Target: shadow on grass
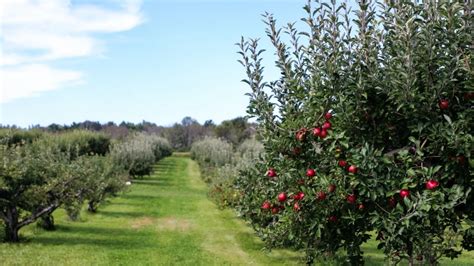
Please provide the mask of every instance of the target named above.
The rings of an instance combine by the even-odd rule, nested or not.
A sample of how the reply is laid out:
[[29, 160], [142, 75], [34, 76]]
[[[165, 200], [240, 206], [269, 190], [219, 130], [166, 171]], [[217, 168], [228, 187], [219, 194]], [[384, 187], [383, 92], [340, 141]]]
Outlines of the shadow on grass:
[[152, 246], [149, 242], [143, 241], [147, 236], [147, 232], [141, 232], [130, 229], [104, 228], [100, 227], [86, 227], [66, 226], [58, 226], [57, 232], [63, 233], [63, 235], [53, 234], [48, 234], [36, 236], [32, 239], [30, 243], [35, 243], [43, 245], [62, 246], [68, 245], [72, 246], [79, 245], [83, 245], [98, 246], [115, 249], [128, 249], [131, 247], [135, 247], [146, 248]]
[[189, 152], [173, 152], [172, 157], [190, 157], [191, 155], [191, 153]]
[[143, 217], [148, 215], [149, 216], [151, 214], [143, 212], [125, 211], [109, 211], [103, 210], [97, 213], [100, 214], [104, 216], [116, 218], [121, 218], [125, 217], [130, 218], [134, 218]]
[[282, 260], [283, 261], [301, 261], [302, 264], [304, 257], [300, 256], [296, 253], [297, 251], [286, 250], [282, 250], [276, 249], [272, 251], [265, 249], [265, 245], [262, 240], [256, 237], [256, 235], [252, 232], [240, 232], [235, 235], [241, 247], [243, 247], [245, 251], [258, 251], [278, 261]]
[[148, 180], [135, 180], [131, 183], [133, 184], [144, 185], [149, 186], [147, 185], [151, 186], [170, 187], [175, 185], [172, 182], [172, 180], [166, 179], [150, 179]]
[[147, 195], [127, 194], [126, 194], [121, 197], [123, 199], [134, 201], [138, 201], [142, 203], [151, 200], [157, 200], [163, 198], [159, 196]]
[[[145, 248], [153, 245], [150, 244], [143, 240], [148, 238], [149, 232], [123, 228], [92, 227], [88, 226], [71, 225], [57, 224], [55, 231], [45, 231], [41, 229], [33, 236], [24, 236], [20, 231], [21, 238], [19, 244], [35, 244], [59, 246], [89, 245], [96, 246], [100, 246], [117, 249], [121, 249], [133, 246]], [[3, 230], [0, 230], [0, 236], [2, 236]], [[2, 265], [1, 260], [0, 261], [0, 265]]]

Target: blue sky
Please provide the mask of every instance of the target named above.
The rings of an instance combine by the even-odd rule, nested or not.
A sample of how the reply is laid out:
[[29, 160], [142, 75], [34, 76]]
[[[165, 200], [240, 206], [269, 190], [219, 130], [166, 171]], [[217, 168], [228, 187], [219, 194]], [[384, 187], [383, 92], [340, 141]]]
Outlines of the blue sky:
[[[0, 124], [16, 124], [24, 127], [36, 124], [47, 125], [53, 123], [65, 124], [87, 120], [104, 122], [111, 121], [118, 122], [125, 121], [138, 122], [145, 120], [168, 126], [186, 116], [191, 116], [202, 122], [210, 118], [216, 122], [245, 115], [248, 98], [244, 94], [250, 89], [239, 81], [244, 78], [244, 70], [239, 64], [236, 43], [242, 36], [262, 38], [262, 45], [268, 48], [269, 43], [265, 35], [261, 14], [266, 11], [274, 13], [280, 24], [297, 20], [305, 14], [302, 8], [306, 1], [293, 0], [269, 1], [264, 0], [164, 1], [157, 0], [141, 1], [136, 0], [120, 1], [71, 1], [49, 0], [47, 6], [37, 6], [36, 1], [21, 0], [22, 5], [1, 4], [9, 17], [2, 17], [3, 30], [0, 34], [3, 48], [3, 61], [0, 70], [3, 74]], [[265, 52], [269, 78], [275, 77], [273, 50]], [[18, 14], [43, 10], [43, 17], [20, 19]], [[25, 29], [30, 37], [32, 32], [37, 39], [29, 40], [17, 34]]]

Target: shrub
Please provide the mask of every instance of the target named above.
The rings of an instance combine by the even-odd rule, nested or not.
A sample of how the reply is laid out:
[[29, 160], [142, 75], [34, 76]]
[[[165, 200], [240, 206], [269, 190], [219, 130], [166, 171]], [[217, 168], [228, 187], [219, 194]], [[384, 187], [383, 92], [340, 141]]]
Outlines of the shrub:
[[116, 143], [111, 150], [111, 155], [115, 163], [122, 167], [132, 176], [149, 175], [152, 171], [155, 163], [162, 158], [171, 154], [171, 147], [167, 140], [153, 135], [137, 134], [122, 142]]
[[202, 140], [193, 143], [191, 149], [191, 157], [196, 160], [200, 163], [207, 166], [212, 167], [219, 167], [231, 162], [233, 153], [233, 148], [231, 144], [225, 141], [215, 138], [211, 137], [207, 137]]
[[192, 156], [200, 165], [204, 179], [210, 186], [209, 196], [221, 207], [235, 206], [240, 197], [240, 192], [235, 189], [235, 181], [240, 172], [252, 168], [256, 160], [259, 160], [263, 147], [261, 143], [252, 139], [246, 140], [238, 147], [236, 152], [233, 152], [232, 146], [228, 143], [219, 139], [213, 138], [208, 138], [192, 144]]
[[143, 138], [146, 142], [148, 142], [152, 149], [155, 157], [156, 162], [157, 161], [172, 154], [172, 149], [170, 144], [167, 139], [160, 137], [156, 135], [147, 135], [141, 134], [139, 138]]
[[0, 144], [11, 146], [30, 143], [42, 137], [45, 134], [41, 131], [37, 130], [32, 130], [10, 129], [0, 129]]
[[[308, 3], [304, 8], [308, 16], [302, 19], [310, 30], [299, 33], [295, 24], [290, 23], [283, 30], [278, 28], [272, 15], [266, 14], [267, 34], [275, 47], [281, 78], [271, 82], [263, 82], [262, 52], [256, 39], [238, 43], [248, 78], [245, 82], [251, 87], [248, 113], [257, 119], [266, 154], [264, 161], [237, 181], [243, 194], [240, 209], [270, 246], [290, 246], [306, 249], [309, 264], [318, 254], [333, 254], [341, 248], [346, 249], [350, 264], [361, 264], [363, 259], [360, 245], [369, 238], [368, 231], [377, 230], [379, 246], [394, 263], [406, 258], [412, 265], [416, 258], [433, 265], [443, 256], [454, 258], [462, 252], [458, 241], [469, 228], [463, 227], [463, 220], [472, 217], [472, 131], [473, 119], [471, 10], [468, 3], [463, 4], [457, 1], [426, 2], [390, 1], [379, 3], [360, 1], [357, 11], [351, 13], [347, 4], [319, 3], [315, 9]], [[290, 45], [283, 42], [283, 32], [288, 34]]]
[[109, 151], [111, 142], [109, 137], [102, 133], [95, 132], [86, 130], [75, 130], [59, 134], [49, 135], [56, 140], [54, 140], [62, 151], [73, 150], [75, 151], [75, 155], [79, 156], [84, 155], [106, 155]]

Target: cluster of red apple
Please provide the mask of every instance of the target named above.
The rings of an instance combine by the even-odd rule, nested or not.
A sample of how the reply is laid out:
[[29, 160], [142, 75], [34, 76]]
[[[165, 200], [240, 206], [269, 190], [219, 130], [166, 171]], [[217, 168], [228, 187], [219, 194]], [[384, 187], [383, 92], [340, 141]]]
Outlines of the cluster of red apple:
[[[267, 199], [262, 205], [262, 209], [267, 210], [271, 210], [272, 214], [277, 214], [282, 209], [284, 209], [284, 204], [288, 198], [286, 192], [281, 192], [277, 197], [279, 204], [272, 205]], [[332, 125], [329, 121], [332, 117], [332, 113], [328, 112], [324, 116], [326, 121], [320, 126], [315, 127], [312, 131], [314, 137], [319, 137], [323, 139], [327, 136], [329, 130], [331, 129]], [[349, 165], [346, 160], [339, 160], [338, 165], [352, 174], [356, 174], [359, 168], [355, 165]], [[305, 196], [304, 192], [299, 192], [291, 196], [294, 201], [293, 210], [298, 211], [301, 209], [300, 202]], [[305, 140], [308, 131], [306, 128], [299, 129], [296, 134], [296, 139], [301, 142]], [[435, 180], [429, 180], [425, 185], [426, 189], [432, 190], [439, 186], [439, 182]], [[357, 204], [357, 196], [354, 194], [350, 194], [346, 196], [346, 201], [350, 204]], [[320, 191], [316, 193], [316, 200], [323, 201], [328, 197], [325, 191]], [[449, 108], [449, 102], [444, 99], [439, 102], [440, 109], [445, 110]], [[266, 175], [271, 178], [277, 177], [277, 171], [273, 168], [269, 168]], [[402, 199], [410, 196], [410, 191], [407, 189], [401, 189], [399, 194]], [[306, 171], [306, 177], [312, 177], [316, 176], [316, 170], [309, 167]], [[336, 184], [330, 184], [327, 189], [328, 193], [333, 193], [336, 189]], [[389, 205], [393, 207], [398, 203], [392, 196], [389, 200]], [[337, 222], [337, 217], [333, 215], [327, 219], [332, 222]], [[359, 203], [357, 207], [360, 211], [365, 209], [364, 203]], [[296, 182], [301, 185], [304, 184], [304, 179], [300, 179]], [[295, 148], [294, 153], [299, 153], [301, 152], [300, 148]]]
[[[283, 205], [271, 205], [270, 201], [265, 201], [262, 205], [262, 209], [267, 210], [271, 209], [272, 213], [276, 214], [282, 209], [284, 209], [284, 203], [288, 198], [286, 192], [281, 192], [277, 197], [278, 202]], [[299, 211], [301, 208], [299, 201], [303, 199], [305, 195], [302, 191], [292, 195], [292, 198], [295, 202], [292, 208], [296, 211]], [[356, 174], [358, 170], [357, 166], [353, 165], [347, 167], [347, 161], [341, 159], [338, 163], [339, 166], [347, 169], [347, 171], [353, 174]], [[426, 189], [431, 190], [435, 189], [439, 186], [439, 182], [432, 179], [427, 181], [425, 185]], [[350, 194], [346, 196], [346, 201], [350, 204], [356, 204], [357, 200], [357, 196], [354, 194]], [[316, 192], [316, 200], [322, 201], [327, 198], [327, 194], [323, 191]], [[401, 189], [399, 193], [402, 199], [410, 196], [410, 191], [407, 189]], [[316, 174], [316, 170], [311, 168], [306, 170], [306, 177], [314, 177]], [[277, 174], [274, 168], [270, 168], [267, 172], [267, 176], [276, 178]], [[328, 192], [333, 193], [336, 189], [336, 185], [331, 183], [328, 187]], [[396, 200], [393, 197], [389, 199], [389, 205], [393, 207], [397, 204]], [[360, 210], [364, 210], [365, 206], [362, 202], [356, 207]], [[337, 217], [331, 216], [328, 221], [334, 222], [337, 221]]]
[[[312, 133], [314, 137], [318, 137], [323, 139], [327, 137], [328, 133], [328, 129], [329, 131], [333, 125], [328, 121], [332, 118], [332, 114], [328, 111], [324, 116], [326, 120], [321, 126], [318, 126], [312, 129]], [[305, 140], [308, 129], [306, 128], [302, 128], [296, 132], [296, 139], [301, 142]]]
[[[428, 190], [433, 190], [439, 186], [439, 182], [435, 180], [431, 179], [425, 183], [425, 188]], [[410, 196], [410, 191], [407, 189], [401, 189], [399, 193], [400, 197], [402, 198], [406, 198]], [[395, 207], [396, 203], [396, 201], [393, 197], [389, 199], [389, 204], [391, 207]]]
[[[299, 201], [303, 199], [305, 195], [303, 192], [299, 192], [291, 196], [295, 202], [292, 208], [296, 211], [299, 211], [301, 208]], [[272, 209], [272, 214], [277, 214], [282, 207], [285, 208], [281, 205], [276, 205], [272, 206], [269, 201], [265, 201], [262, 205], [262, 209], [267, 210]], [[287, 195], [285, 192], [281, 192], [277, 197], [278, 202], [282, 204], [287, 200]], [[326, 192], [322, 191], [316, 192], [316, 198], [321, 201], [325, 200], [327, 196]], [[355, 205], [357, 198], [355, 194], [351, 194], [346, 197], [347, 202]], [[269, 168], [267, 172], [267, 176], [273, 178], [277, 176], [276, 170], [273, 168]], [[316, 176], [316, 170], [311, 168], [306, 170], [306, 177], [312, 177]], [[358, 168], [354, 165], [347, 168], [349, 172], [354, 174], [357, 173]], [[336, 185], [331, 183], [328, 187], [328, 192], [331, 193], [336, 190]], [[342, 160], [338, 162], [341, 167], [346, 167], [347, 162]], [[358, 209], [362, 210], [366, 207], [362, 204], [359, 204]], [[332, 216], [328, 219], [331, 221], [337, 220], [336, 216]], [[298, 180], [298, 184], [304, 184], [304, 179]], [[299, 181], [303, 180], [303, 182]]]
[[273, 205], [268, 201], [264, 201], [264, 203], [262, 205], [262, 209], [266, 210], [270, 210], [271, 209], [272, 214], [278, 214], [278, 212], [282, 209], [284, 209], [284, 206], [282, 205]]
[[351, 166], [347, 167], [348, 164], [347, 161], [343, 160], [339, 160], [338, 165], [343, 168], [346, 168], [349, 173], [356, 174], [358, 170], [357, 166], [353, 165], [349, 165]]
[[[432, 190], [438, 187], [439, 186], [439, 182], [435, 180], [431, 179], [425, 183], [425, 188], [428, 190]], [[401, 189], [399, 193], [400, 197], [405, 198], [410, 196], [410, 191], [407, 189]]]

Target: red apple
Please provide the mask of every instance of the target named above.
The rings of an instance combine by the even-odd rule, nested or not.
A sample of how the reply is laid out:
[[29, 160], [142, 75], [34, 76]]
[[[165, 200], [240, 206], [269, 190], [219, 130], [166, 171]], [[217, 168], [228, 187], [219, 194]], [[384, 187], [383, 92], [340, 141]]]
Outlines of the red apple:
[[299, 211], [300, 209], [300, 207], [298, 203], [295, 203], [293, 207], [294, 211]]
[[431, 190], [432, 190], [439, 186], [439, 182], [435, 180], [430, 180], [426, 183], [425, 187], [426, 185], [426, 189]]
[[328, 120], [332, 118], [332, 114], [329, 112], [328, 111], [325, 115], [325, 119]]
[[365, 208], [364, 204], [359, 204], [358, 207], [359, 210], [364, 210]]
[[322, 200], [321, 201], [326, 199], [326, 193], [322, 191], [318, 191], [316, 195], [318, 200]]
[[317, 127], [315, 129], [314, 127], [312, 134], [313, 132], [313, 136], [318, 137], [320, 136], [321, 132], [321, 128]]
[[353, 204], [356, 202], [357, 198], [355, 194], [351, 194], [347, 196], [346, 199], [348, 203]]
[[314, 177], [316, 175], [316, 171], [313, 169], [307, 169], [306, 174], [307, 177]]
[[328, 187], [328, 192], [331, 193], [335, 191], [336, 189], [336, 185], [334, 184], [330, 184]]
[[347, 165], [347, 161], [343, 160], [339, 160], [338, 165], [341, 167], [345, 168]]
[[276, 169], [270, 168], [267, 172], [267, 176], [270, 177], [276, 177], [277, 175], [276, 171], [274, 170]]
[[445, 110], [449, 108], [449, 101], [446, 99], [442, 99], [441, 101], [440, 99], [438, 106], [439, 104], [439, 108], [442, 110]]
[[293, 195], [292, 196], [293, 199], [299, 201], [297, 200], [302, 200], [304, 198], [305, 194], [302, 192], [298, 192], [300, 193], [297, 193]]
[[296, 139], [301, 142], [302, 141], [304, 141], [306, 137], [306, 135], [307, 129], [305, 128], [300, 129], [299, 131], [297, 131], [296, 135]]
[[327, 121], [323, 123], [322, 128], [323, 130], [327, 130], [331, 128], [332, 125], [331, 124], [329, 121]]
[[356, 174], [358, 170], [358, 169], [355, 165], [351, 165], [350, 167], [349, 165], [348, 171], [351, 173]]
[[328, 134], [326, 129], [323, 129], [320, 134], [320, 137], [323, 139], [327, 137], [327, 133]]
[[331, 216], [327, 219], [331, 222], [336, 223], [338, 219], [337, 218], [337, 217], [333, 215]]
[[410, 195], [410, 191], [407, 189], [401, 189], [399, 194], [401, 194], [399, 195], [403, 198], [409, 197]]
[[262, 207], [262, 209], [267, 210], [271, 208], [271, 204], [267, 201], [265, 201], [262, 205], [261, 209]]
[[274, 214], [278, 214], [278, 213], [280, 209], [279, 207], [274, 207], [271, 209], [273, 215]]
[[283, 202], [286, 201], [287, 197], [285, 193], [283, 192], [278, 195], [278, 200], [279, 202]]
[[303, 192], [299, 192], [298, 194], [299, 200], [304, 200], [302, 199], [306, 196], [305, 195]]

